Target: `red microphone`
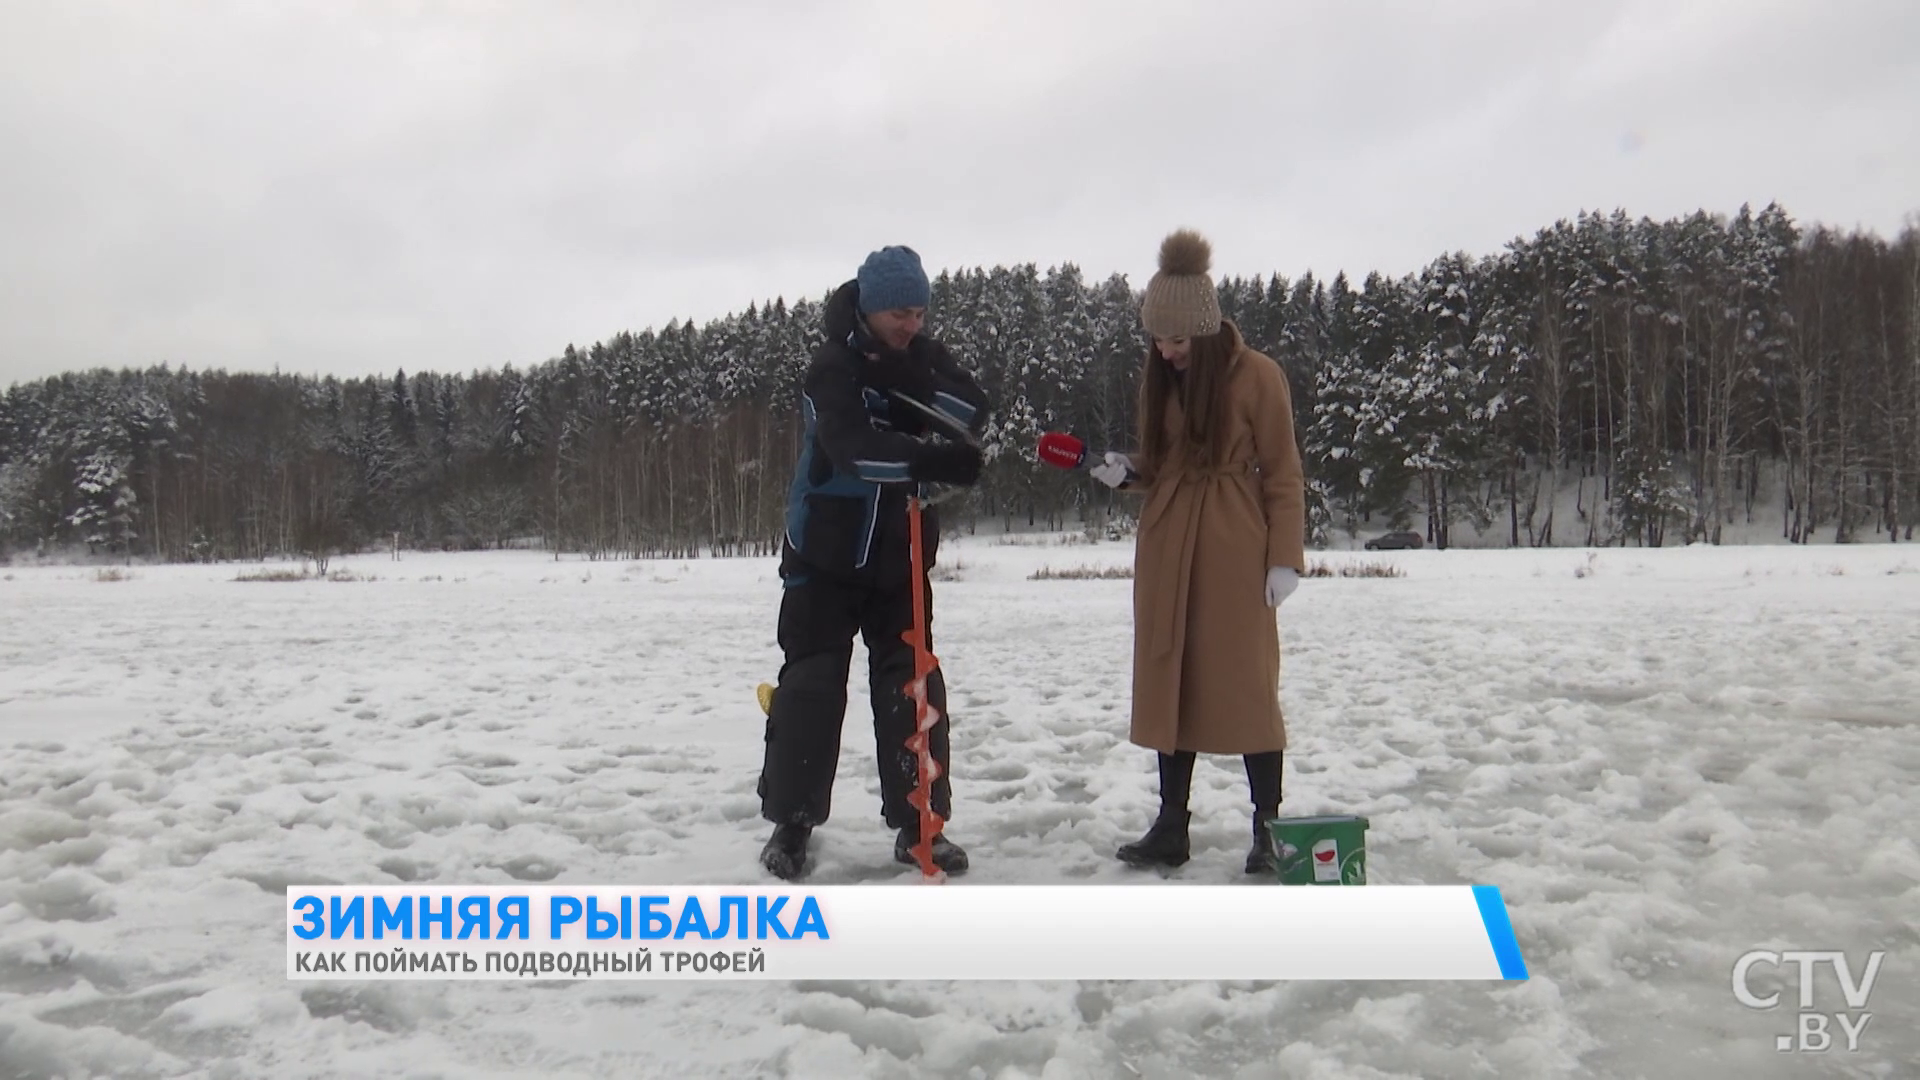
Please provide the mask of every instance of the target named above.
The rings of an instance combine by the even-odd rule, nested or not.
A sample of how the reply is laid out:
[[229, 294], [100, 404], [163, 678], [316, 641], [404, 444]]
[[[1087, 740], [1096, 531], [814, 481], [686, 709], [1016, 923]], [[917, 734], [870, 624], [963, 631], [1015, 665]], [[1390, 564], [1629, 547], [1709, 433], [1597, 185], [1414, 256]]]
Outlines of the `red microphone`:
[[1038, 441], [1037, 455], [1043, 463], [1064, 469], [1090, 468], [1085, 443], [1071, 434], [1056, 432], [1049, 432], [1041, 435]]
[[[1084, 442], [1071, 434], [1055, 432], [1043, 433], [1038, 441], [1037, 455], [1042, 462], [1062, 469], [1091, 469], [1105, 460], [1104, 454], [1097, 457], [1090, 455]], [[1132, 484], [1139, 478], [1134, 469], [1128, 468], [1125, 484]]]

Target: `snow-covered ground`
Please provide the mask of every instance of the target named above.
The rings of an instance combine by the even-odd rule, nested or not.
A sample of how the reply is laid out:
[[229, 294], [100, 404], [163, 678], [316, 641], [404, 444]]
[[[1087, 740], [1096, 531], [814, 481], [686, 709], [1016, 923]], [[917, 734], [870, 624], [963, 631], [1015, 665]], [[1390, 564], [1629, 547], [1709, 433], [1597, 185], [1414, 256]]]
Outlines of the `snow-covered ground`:
[[[351, 581], [236, 582], [259, 566], [135, 567], [120, 581], [75, 566], [0, 569], [0, 1077], [137, 1076], [272, 1077], [718, 1076], [1036, 1078], [1913, 1076], [1920, 1057], [1920, 797], [1920, 548], [1889, 546], [1328, 554], [1333, 563], [1392, 562], [1406, 577], [1308, 580], [1282, 610], [1290, 752], [1285, 811], [1366, 813], [1375, 882], [1500, 884], [1533, 977], [1526, 984], [310, 983], [285, 979], [285, 887], [291, 882], [692, 884], [759, 881], [756, 776], [763, 731], [752, 688], [777, 670], [773, 561], [585, 562], [521, 552], [337, 560]], [[957, 780], [953, 836], [974, 853], [972, 882], [1241, 882], [1248, 809], [1238, 760], [1205, 758], [1195, 780], [1195, 860], [1166, 877], [1124, 869], [1110, 852], [1145, 827], [1155, 801], [1151, 755], [1126, 743], [1129, 582], [1028, 579], [1033, 569], [1127, 564], [1128, 545], [948, 542], [934, 625], [953, 691]], [[1773, 1048], [1792, 1015], [1742, 1009], [1729, 986], [1735, 958], [1754, 947], [1887, 951], [1859, 1052], [1794, 1058]], [[834, 818], [818, 835], [816, 882], [920, 887], [880, 822], [860, 652]]]

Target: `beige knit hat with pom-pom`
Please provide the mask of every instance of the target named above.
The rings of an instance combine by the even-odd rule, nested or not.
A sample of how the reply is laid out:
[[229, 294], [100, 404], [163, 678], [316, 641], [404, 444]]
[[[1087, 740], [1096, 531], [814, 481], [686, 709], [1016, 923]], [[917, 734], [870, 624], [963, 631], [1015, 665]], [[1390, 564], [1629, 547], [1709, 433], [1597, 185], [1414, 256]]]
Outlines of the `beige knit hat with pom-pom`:
[[1196, 232], [1184, 228], [1165, 237], [1159, 252], [1159, 270], [1149, 282], [1141, 309], [1142, 325], [1148, 333], [1159, 338], [1191, 338], [1211, 335], [1221, 330], [1222, 320], [1215, 284], [1209, 275], [1211, 252], [1210, 243]]

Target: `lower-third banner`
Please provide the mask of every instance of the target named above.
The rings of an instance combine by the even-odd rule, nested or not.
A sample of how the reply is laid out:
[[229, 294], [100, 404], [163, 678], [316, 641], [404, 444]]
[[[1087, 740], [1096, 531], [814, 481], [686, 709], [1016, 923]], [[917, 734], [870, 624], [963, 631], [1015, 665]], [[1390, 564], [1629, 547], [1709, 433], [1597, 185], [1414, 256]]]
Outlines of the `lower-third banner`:
[[1368, 886], [1364, 888], [1251, 888], [1243, 886], [981, 886], [930, 888], [855, 886], [809, 888], [606, 886], [382, 886], [288, 888], [288, 977], [294, 979], [779, 979], [924, 980], [1502, 980], [1528, 977], [1504, 904], [1494, 886]]

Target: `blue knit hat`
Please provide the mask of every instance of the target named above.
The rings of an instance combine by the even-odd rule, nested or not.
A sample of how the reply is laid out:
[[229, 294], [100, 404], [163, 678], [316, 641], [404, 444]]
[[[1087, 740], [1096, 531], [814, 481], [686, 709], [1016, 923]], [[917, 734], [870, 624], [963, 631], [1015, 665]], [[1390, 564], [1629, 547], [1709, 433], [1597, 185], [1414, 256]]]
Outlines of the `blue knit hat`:
[[858, 271], [859, 308], [863, 314], [926, 306], [930, 303], [930, 284], [919, 257], [913, 249], [903, 246], [889, 246], [870, 254]]

